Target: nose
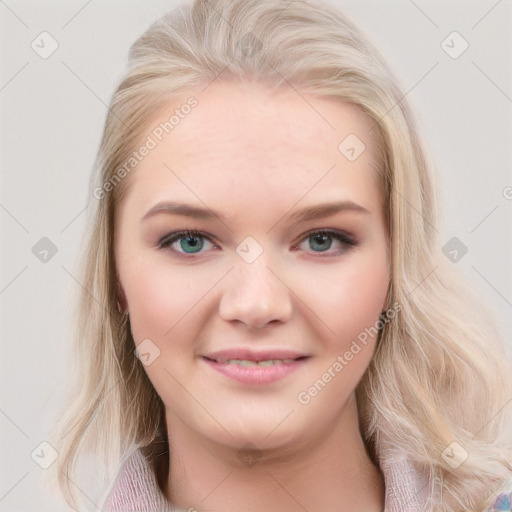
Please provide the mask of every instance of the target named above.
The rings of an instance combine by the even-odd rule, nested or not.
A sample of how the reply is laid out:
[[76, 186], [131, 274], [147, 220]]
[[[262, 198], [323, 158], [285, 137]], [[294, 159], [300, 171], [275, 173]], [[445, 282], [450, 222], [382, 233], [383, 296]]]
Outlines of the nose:
[[235, 267], [228, 275], [224, 281], [224, 287], [219, 307], [219, 315], [223, 320], [232, 322], [239, 321], [251, 328], [261, 328], [273, 322], [286, 322], [292, 317], [292, 302], [291, 292], [286, 285], [285, 281], [278, 271], [269, 268], [265, 258], [261, 255], [255, 262], [248, 263], [241, 259], [235, 263]]

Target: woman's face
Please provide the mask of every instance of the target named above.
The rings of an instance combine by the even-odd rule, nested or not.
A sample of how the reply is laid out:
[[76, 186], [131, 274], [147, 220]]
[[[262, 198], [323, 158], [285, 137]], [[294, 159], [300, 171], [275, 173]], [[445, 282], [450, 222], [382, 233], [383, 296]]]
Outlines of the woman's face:
[[[264, 449], [302, 442], [323, 434], [343, 417], [344, 407], [371, 360], [376, 340], [374, 327], [385, 305], [388, 283], [387, 234], [378, 175], [372, 166], [376, 153], [369, 119], [354, 105], [293, 90], [272, 92], [263, 85], [215, 83], [195, 95], [199, 103], [166, 134], [161, 128], [188, 96], [161, 109], [140, 142], [142, 147], [149, 135], [156, 143], [127, 178], [130, 185], [117, 211], [115, 248], [119, 277], [130, 315], [131, 330], [149, 378], [165, 405], [169, 430], [176, 424], [197, 435], [238, 448], [249, 442]], [[188, 230], [199, 233], [178, 237], [178, 233]]]

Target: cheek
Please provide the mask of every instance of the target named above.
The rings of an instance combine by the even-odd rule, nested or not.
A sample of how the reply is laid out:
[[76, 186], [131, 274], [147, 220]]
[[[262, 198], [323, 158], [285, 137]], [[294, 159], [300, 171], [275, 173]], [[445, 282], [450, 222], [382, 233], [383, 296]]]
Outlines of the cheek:
[[192, 293], [188, 286], [184, 274], [177, 272], [171, 273], [160, 266], [147, 264], [140, 260], [127, 268], [122, 280], [125, 293], [128, 302], [133, 336], [137, 343], [144, 338], [162, 338], [186, 312], [186, 296]]
[[388, 271], [386, 258], [378, 258], [354, 257], [350, 264], [340, 270], [338, 275], [334, 280], [332, 274], [326, 283], [325, 292], [321, 294], [316, 294], [318, 298], [318, 310], [323, 321], [333, 332], [334, 348], [338, 350], [346, 350], [357, 337], [364, 339], [370, 346], [376, 337], [373, 329], [369, 329], [377, 323], [379, 316], [385, 307], [388, 285]]
[[[186, 272], [172, 272], [166, 267], [139, 261], [125, 276], [124, 286], [130, 313], [130, 326], [135, 345], [142, 347], [151, 354], [151, 363], [145, 366], [145, 370], [154, 387], [165, 403], [172, 403], [172, 396], [180, 396], [181, 390], [178, 382], [185, 382], [192, 363], [189, 357], [181, 357], [190, 353], [190, 342], [197, 334], [194, 329], [200, 323], [194, 315], [198, 309], [192, 306], [199, 303], [204, 290], [198, 289], [191, 284]], [[179, 365], [173, 364], [174, 360], [179, 360]]]
[[167, 350], [173, 339], [175, 344], [176, 338], [183, 339], [183, 329], [192, 334], [195, 327], [199, 325], [198, 315], [204, 314], [205, 301], [203, 299], [219, 279], [218, 272], [203, 272], [198, 268], [176, 268], [166, 261], [156, 262], [149, 258], [145, 261], [141, 257], [126, 268], [122, 277], [123, 287], [129, 306], [131, 329], [136, 344], [147, 337], [154, 340], [163, 350]]

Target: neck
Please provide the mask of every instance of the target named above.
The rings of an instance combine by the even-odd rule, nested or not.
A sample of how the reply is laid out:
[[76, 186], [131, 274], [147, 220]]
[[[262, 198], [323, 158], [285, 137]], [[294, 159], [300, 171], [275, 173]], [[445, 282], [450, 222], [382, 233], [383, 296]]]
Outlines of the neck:
[[342, 417], [319, 439], [303, 441], [280, 449], [264, 452], [247, 450], [243, 452], [236, 448], [218, 444], [201, 436], [189, 429], [167, 410], [166, 417], [169, 439], [170, 469], [165, 491], [169, 500], [176, 506], [202, 512], [222, 512], [274, 510], [294, 512], [323, 512], [327, 511], [346, 512], [358, 510], [369, 512], [381, 512], [384, 505], [384, 484], [382, 475], [369, 458], [358, 427], [356, 402], [353, 396], [346, 404]]

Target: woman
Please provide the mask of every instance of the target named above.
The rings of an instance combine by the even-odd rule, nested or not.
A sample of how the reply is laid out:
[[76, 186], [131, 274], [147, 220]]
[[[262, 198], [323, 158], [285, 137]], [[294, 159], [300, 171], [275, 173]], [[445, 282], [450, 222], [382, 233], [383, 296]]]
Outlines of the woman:
[[477, 301], [470, 298], [439, 249], [432, 173], [406, 100], [377, 50], [333, 7], [317, 1], [199, 0], [158, 20], [131, 48], [129, 68], [111, 103], [99, 154], [92, 194], [97, 200], [83, 265], [83, 291], [79, 308], [77, 392], [54, 438], [60, 454], [55, 473], [69, 503], [80, 507], [73, 466], [85, 449], [98, 455], [107, 482], [95, 504], [105, 510], [197, 510], [420, 511], [511, 510], [512, 450], [505, 430], [510, 371], [501, 345]]

